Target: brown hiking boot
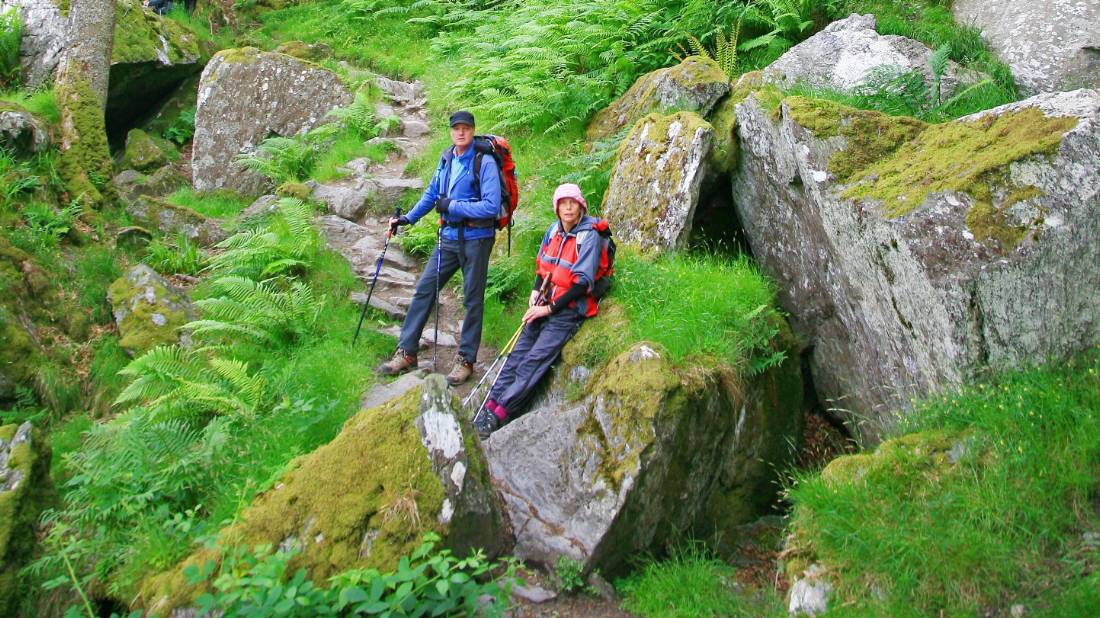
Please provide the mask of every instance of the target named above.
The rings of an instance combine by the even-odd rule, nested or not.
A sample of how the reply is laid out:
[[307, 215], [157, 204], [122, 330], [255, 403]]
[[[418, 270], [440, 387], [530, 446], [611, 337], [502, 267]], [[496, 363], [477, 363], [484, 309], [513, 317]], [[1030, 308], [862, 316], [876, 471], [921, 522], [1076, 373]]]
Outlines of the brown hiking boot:
[[385, 363], [379, 368], [379, 372], [383, 375], [400, 375], [417, 367], [417, 357], [413, 354], [408, 354], [399, 347], [391, 360]]
[[451, 371], [446, 377], [448, 383], [453, 386], [457, 386], [462, 384], [473, 374], [473, 364], [460, 355], [456, 355], [453, 367]]

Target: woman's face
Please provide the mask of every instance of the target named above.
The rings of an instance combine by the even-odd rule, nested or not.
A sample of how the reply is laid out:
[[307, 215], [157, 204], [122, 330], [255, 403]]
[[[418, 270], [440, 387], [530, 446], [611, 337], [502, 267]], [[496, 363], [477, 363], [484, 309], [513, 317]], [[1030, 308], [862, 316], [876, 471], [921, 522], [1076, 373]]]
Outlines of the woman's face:
[[568, 229], [577, 223], [581, 217], [582, 210], [579, 202], [571, 198], [564, 198], [558, 201], [558, 215], [563, 225]]

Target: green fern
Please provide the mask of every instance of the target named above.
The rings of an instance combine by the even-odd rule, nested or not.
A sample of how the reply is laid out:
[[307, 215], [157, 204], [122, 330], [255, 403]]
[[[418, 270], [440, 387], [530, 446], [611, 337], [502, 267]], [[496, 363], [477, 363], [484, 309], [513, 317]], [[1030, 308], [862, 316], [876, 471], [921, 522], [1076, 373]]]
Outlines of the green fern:
[[301, 137], [291, 137], [276, 136], [265, 139], [254, 152], [237, 155], [236, 162], [245, 168], [256, 172], [277, 184], [300, 181], [308, 178], [316, 163], [319, 154], [317, 146], [310, 141]]
[[295, 198], [283, 198], [278, 203], [278, 213], [264, 228], [239, 232], [215, 246], [222, 251], [211, 258], [208, 270], [217, 274], [228, 275], [238, 275], [255, 279], [259, 279], [307, 270], [315, 260], [320, 247], [320, 239], [312, 224], [313, 210], [309, 204]]
[[928, 62], [932, 80], [929, 92], [929, 99], [933, 106], [940, 105], [942, 100], [941, 93], [941, 81], [948, 64], [951, 52], [951, 45], [945, 43], [938, 48], [929, 58]]
[[314, 325], [323, 305], [323, 299], [316, 298], [310, 286], [300, 281], [285, 282], [278, 280], [270, 280], [259, 283], [240, 276], [227, 276], [216, 280], [213, 285], [218, 296], [196, 301], [196, 305], [202, 309], [204, 318], [185, 325], [195, 339], [218, 341], [245, 337], [257, 343], [287, 344], [308, 333]]
[[357, 92], [353, 101], [349, 106], [331, 110], [327, 115], [337, 120], [347, 129], [353, 131], [361, 138], [365, 140], [376, 136], [378, 132], [373, 104], [363, 90]]

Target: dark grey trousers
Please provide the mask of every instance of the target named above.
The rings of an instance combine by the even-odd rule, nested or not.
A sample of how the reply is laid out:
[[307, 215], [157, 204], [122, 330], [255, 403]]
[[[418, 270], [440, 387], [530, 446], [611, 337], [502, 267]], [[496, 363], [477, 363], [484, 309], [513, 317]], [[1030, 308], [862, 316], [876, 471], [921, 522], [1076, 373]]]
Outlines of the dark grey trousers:
[[401, 331], [398, 346], [409, 353], [417, 353], [422, 333], [436, 300], [436, 276], [438, 262], [439, 287], [445, 285], [460, 266], [459, 251], [464, 251], [463, 270], [463, 296], [465, 315], [462, 327], [459, 353], [471, 363], [476, 360], [482, 334], [482, 323], [484, 307], [484, 294], [489, 260], [494, 241], [494, 237], [462, 241], [444, 239], [429, 260], [419, 280]]
[[565, 308], [557, 313], [530, 323], [525, 326], [511, 354], [506, 361], [497, 380], [488, 397], [508, 411], [509, 418], [514, 418], [523, 412], [540, 381], [560, 354], [563, 347], [575, 334], [583, 321], [573, 308]]

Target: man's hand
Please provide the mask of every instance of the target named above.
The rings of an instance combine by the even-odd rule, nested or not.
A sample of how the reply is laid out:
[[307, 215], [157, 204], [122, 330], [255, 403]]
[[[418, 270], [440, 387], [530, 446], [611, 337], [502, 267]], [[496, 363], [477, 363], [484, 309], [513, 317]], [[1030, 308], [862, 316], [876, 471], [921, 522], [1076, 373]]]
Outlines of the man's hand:
[[541, 296], [541, 290], [532, 290], [529, 299], [529, 307], [535, 307], [537, 304]]
[[409, 220], [403, 215], [399, 217], [391, 217], [389, 220], [389, 231], [390, 235], [396, 234], [399, 226], [409, 225]]
[[442, 197], [437, 200], [436, 205], [437, 212], [441, 215], [445, 215], [448, 213], [450, 204], [452, 200], [447, 197]]
[[525, 313], [522, 320], [525, 324], [541, 318], [548, 317], [551, 313], [551, 308], [547, 305], [543, 305], [539, 306], [534, 306], [529, 308]]

